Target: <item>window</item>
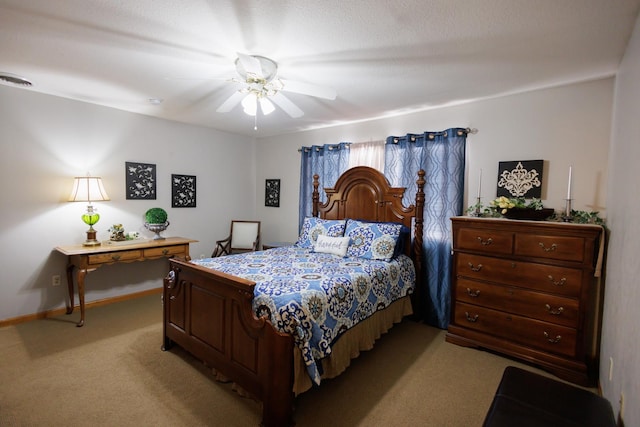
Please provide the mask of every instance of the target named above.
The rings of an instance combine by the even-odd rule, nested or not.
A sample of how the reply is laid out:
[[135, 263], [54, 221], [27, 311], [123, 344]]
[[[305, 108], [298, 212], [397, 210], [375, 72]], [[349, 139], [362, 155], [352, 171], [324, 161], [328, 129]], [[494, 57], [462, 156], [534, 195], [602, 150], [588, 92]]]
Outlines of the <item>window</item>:
[[385, 141], [369, 141], [371, 142], [352, 143], [349, 148], [349, 163], [348, 167], [351, 168], [357, 166], [369, 166], [381, 172], [384, 172], [384, 163]]

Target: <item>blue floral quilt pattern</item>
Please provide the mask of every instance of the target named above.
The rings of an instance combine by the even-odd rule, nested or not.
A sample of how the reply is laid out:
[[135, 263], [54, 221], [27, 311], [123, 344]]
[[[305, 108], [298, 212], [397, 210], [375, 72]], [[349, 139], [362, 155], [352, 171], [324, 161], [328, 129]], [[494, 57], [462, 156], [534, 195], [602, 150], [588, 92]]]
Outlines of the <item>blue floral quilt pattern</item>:
[[253, 306], [257, 316], [267, 315], [277, 330], [293, 335], [296, 344], [300, 349], [309, 374], [315, 384], [320, 384], [321, 368], [316, 362], [330, 354], [332, 344], [342, 333], [379, 310], [386, 308], [394, 301], [413, 292], [415, 284], [415, 268], [409, 256], [401, 255], [390, 261], [373, 260], [353, 257], [342, 257], [324, 253], [313, 253], [310, 249], [289, 246], [267, 250], [214, 258], [192, 260], [193, 263], [255, 282]]

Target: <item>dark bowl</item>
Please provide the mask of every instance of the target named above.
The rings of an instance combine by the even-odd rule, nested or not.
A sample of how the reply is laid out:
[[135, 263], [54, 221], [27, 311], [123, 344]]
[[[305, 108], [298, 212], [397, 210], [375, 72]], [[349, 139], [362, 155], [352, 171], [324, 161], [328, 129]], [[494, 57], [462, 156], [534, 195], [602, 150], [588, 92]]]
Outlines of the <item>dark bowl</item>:
[[507, 209], [507, 212], [503, 216], [510, 219], [527, 220], [544, 220], [549, 217], [554, 213], [554, 209], [548, 208], [544, 208], [540, 210], [531, 209], [531, 208], [516, 208]]

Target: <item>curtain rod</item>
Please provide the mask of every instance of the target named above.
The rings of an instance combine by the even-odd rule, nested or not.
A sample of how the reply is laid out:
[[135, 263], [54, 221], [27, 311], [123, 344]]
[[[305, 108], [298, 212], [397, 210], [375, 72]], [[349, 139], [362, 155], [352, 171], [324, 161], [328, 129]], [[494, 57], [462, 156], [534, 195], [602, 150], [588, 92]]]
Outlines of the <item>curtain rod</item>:
[[[316, 151], [319, 151], [324, 149], [324, 145], [328, 146], [329, 151], [330, 150], [337, 149], [339, 150], [343, 145], [343, 148], [348, 149], [349, 147], [352, 143], [350, 142], [341, 142], [343, 143], [335, 144], [325, 144], [322, 146], [314, 145]], [[306, 151], [310, 151], [311, 147], [303, 147], [298, 149], [298, 152], [302, 152], [303, 148]]]

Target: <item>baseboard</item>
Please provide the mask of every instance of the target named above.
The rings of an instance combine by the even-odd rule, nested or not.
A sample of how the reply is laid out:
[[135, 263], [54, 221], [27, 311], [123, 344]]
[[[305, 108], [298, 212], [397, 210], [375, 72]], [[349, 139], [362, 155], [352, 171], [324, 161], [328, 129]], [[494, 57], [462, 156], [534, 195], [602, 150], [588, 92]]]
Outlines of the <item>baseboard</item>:
[[[163, 287], [117, 296], [89, 302], [85, 302], [85, 309], [96, 307], [133, 299], [150, 295], [161, 294]], [[66, 308], [59, 308], [45, 311], [16, 317], [3, 320], [0, 320], [0, 327], [10, 326], [35, 320], [58, 316], [66, 313]], [[79, 309], [78, 304], [74, 307]]]

